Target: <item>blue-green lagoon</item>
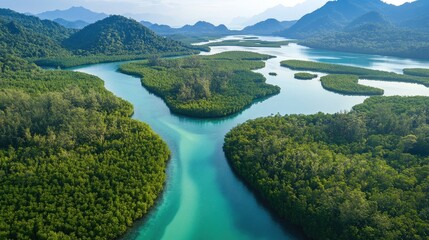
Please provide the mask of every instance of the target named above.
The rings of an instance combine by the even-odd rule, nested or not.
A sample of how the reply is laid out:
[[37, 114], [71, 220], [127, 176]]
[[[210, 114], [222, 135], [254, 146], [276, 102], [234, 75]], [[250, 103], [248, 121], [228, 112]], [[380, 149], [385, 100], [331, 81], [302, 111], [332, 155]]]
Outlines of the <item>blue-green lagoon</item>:
[[[134, 118], [149, 124], [168, 144], [172, 152], [172, 158], [169, 164], [167, 181], [165, 191], [157, 205], [147, 217], [136, 223], [124, 238], [129, 239], [205, 239], [292, 239], [303, 238], [292, 228], [284, 227], [256, 200], [254, 196], [233, 174], [224, 156], [222, 149], [224, 135], [233, 127], [250, 119], [278, 114], [310, 114], [320, 112], [333, 113], [350, 109], [355, 105], [363, 102], [367, 97], [345, 96], [323, 90], [319, 78], [307, 81], [293, 79], [295, 71], [280, 67], [280, 61], [288, 59], [298, 59], [343, 64], [397, 72], [401, 72], [403, 68], [420, 67], [429, 67], [429, 62], [391, 57], [336, 52], [311, 49], [294, 44], [279, 48], [212, 47], [210, 54], [234, 50], [251, 51], [276, 56], [276, 58], [266, 61], [266, 68], [257, 70], [267, 78], [267, 82], [281, 87], [281, 93], [263, 101], [255, 103], [249, 108], [236, 115], [220, 119], [194, 119], [171, 114], [163, 101], [143, 88], [138, 78], [119, 73], [117, 69], [121, 63], [98, 64], [76, 68], [75, 70], [96, 75], [105, 81], [106, 88], [118, 96], [132, 103], [135, 109]], [[415, 84], [360, 80], [363, 84], [385, 89], [385, 95], [422, 95], [429, 96], [429, 88]], [[281, 38], [260, 37], [261, 40], [286, 40]], [[224, 39], [239, 39], [245, 36], [233, 36]], [[269, 72], [276, 72], [278, 76], [269, 76]]]

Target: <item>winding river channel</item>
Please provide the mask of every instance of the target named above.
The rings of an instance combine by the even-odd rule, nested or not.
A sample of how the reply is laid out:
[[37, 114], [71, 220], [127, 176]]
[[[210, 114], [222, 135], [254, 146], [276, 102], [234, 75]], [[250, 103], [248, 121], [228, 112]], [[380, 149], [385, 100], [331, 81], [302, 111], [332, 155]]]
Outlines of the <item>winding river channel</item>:
[[[366, 97], [345, 96], [326, 91], [321, 86], [319, 79], [307, 81], [295, 80], [293, 76], [295, 71], [280, 67], [280, 60], [295, 59], [344, 64], [397, 72], [401, 72], [403, 68], [414, 67], [429, 67], [429, 62], [380, 56], [344, 53], [311, 49], [294, 44], [280, 48], [213, 47], [210, 54], [233, 50], [251, 51], [276, 56], [276, 58], [266, 61], [266, 68], [257, 70], [267, 78], [267, 82], [281, 87], [281, 93], [263, 101], [255, 103], [249, 108], [234, 116], [221, 119], [193, 119], [172, 114], [163, 101], [142, 87], [138, 78], [117, 72], [120, 62], [85, 66], [73, 69], [94, 75], [104, 80], [106, 88], [118, 96], [132, 103], [135, 109], [133, 118], [149, 124], [168, 144], [172, 152], [172, 157], [168, 169], [168, 178], [164, 194], [148, 217], [136, 223], [124, 238], [129, 239], [171, 239], [175, 240], [186, 239], [296, 239], [303, 238], [292, 228], [282, 227], [256, 199], [253, 195], [233, 174], [224, 156], [222, 149], [224, 135], [232, 128], [247, 120], [277, 114], [310, 114], [320, 112], [333, 113], [350, 109], [355, 105], [363, 102]], [[385, 95], [422, 95], [429, 96], [429, 88], [415, 84], [361, 80], [362, 84], [378, 87], [385, 90]], [[261, 37], [262, 40], [285, 40], [281, 38]], [[268, 72], [276, 72], [278, 76], [269, 76]], [[242, 36], [234, 36], [226, 39], [244, 38]]]

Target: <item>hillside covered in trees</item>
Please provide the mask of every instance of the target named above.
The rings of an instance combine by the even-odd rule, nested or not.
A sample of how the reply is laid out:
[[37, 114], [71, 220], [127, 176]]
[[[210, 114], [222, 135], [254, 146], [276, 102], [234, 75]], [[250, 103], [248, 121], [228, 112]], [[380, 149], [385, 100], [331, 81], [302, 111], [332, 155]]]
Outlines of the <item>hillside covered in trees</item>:
[[150, 209], [161, 192], [166, 178], [165, 169], [170, 153], [165, 143], [146, 124], [130, 119], [133, 110], [130, 104], [116, 97], [104, 88], [102, 80], [86, 74], [67, 71], [46, 71], [17, 57], [6, 55], [0, 57], [0, 233], [0, 239], [113, 239], [119, 237], [138, 219], [142, 218]]
[[39, 65], [53, 67], [68, 67], [86, 64], [113, 61], [139, 59], [146, 58], [153, 54], [158, 54], [162, 56], [173, 56], [190, 54], [199, 52], [193, 47], [183, 43], [156, 35], [155, 33], [134, 20], [119, 16], [111, 16], [87, 26], [83, 30], [68, 29], [55, 22], [48, 20], [40, 20], [39, 18], [18, 13], [8, 9], [0, 9], [0, 46], [3, 52], [32, 61]]
[[339, 32], [331, 32], [312, 36], [300, 42], [302, 45], [314, 48], [325, 49], [329, 50], [371, 54], [377, 54], [391, 56], [414, 58], [427, 59], [429, 58], [429, 45], [428, 41], [429, 37], [429, 32], [425, 32], [408, 29], [403, 29], [379, 23], [367, 23]]
[[48, 21], [43, 21], [36, 17], [23, 15], [7, 9], [0, 9], [0, 48], [2, 52], [25, 58], [31, 59], [49, 57], [61, 55], [65, 56], [69, 54], [69, 52], [61, 46], [61, 42], [73, 34], [74, 30], [67, 29], [54, 22]]
[[300, 44], [310, 47], [323, 49], [372, 54], [377, 54], [402, 57], [429, 59], [429, 44], [427, 40], [429, 39], [429, 17], [427, 9], [429, 9], [429, 1], [425, 0], [418, 0], [398, 6], [386, 3], [380, 0], [339, 0], [335, 1], [328, 1], [324, 6], [317, 10], [304, 16], [295, 24], [289, 28], [278, 33], [278, 35], [289, 38], [300, 39]]
[[129, 63], [121, 66], [120, 70], [125, 73], [139, 76], [144, 87], [163, 98], [172, 112], [194, 117], [221, 117], [239, 112], [251, 104], [258, 99], [276, 94], [280, 92], [280, 88], [276, 86], [270, 85], [265, 83], [266, 79], [260, 74], [252, 72], [251, 70], [262, 68], [266, 65], [262, 60], [271, 59], [271, 56], [248, 52], [226, 52], [210, 56], [195, 56], [179, 59], [161, 59], [155, 56], [145, 62]]
[[67, 48], [77, 52], [89, 53], [91, 54], [122, 55], [139, 53], [140, 54], [154, 54], [158, 52], [184, 52], [188, 50], [184, 45], [179, 42], [168, 39], [157, 35], [152, 31], [135, 21], [121, 16], [114, 15], [90, 25], [72, 35], [72, 36], [64, 41], [64, 44]]
[[429, 97], [372, 97], [348, 113], [306, 115], [275, 116], [248, 121], [232, 130], [225, 138], [224, 150], [233, 169], [248, 185], [278, 216], [301, 226], [309, 237], [316, 239], [428, 239], [429, 232]]

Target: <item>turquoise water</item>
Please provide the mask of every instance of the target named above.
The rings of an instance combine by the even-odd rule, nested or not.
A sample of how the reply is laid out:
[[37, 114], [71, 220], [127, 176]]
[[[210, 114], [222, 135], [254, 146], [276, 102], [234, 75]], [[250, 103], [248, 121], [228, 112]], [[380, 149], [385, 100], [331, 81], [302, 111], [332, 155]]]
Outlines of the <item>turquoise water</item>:
[[[279, 113], [284, 114], [300, 113], [307, 114], [316, 113], [320, 111], [330, 113], [351, 109], [351, 107], [364, 101], [365, 97], [357, 97], [345, 96], [325, 91], [320, 84], [319, 79], [307, 81], [293, 79], [294, 71], [280, 67], [279, 62], [286, 59], [298, 59], [347, 64], [391, 71], [400, 72], [405, 67], [429, 67], [427, 62], [379, 56], [342, 53], [310, 49], [293, 44], [280, 48], [215, 47], [210, 54], [231, 50], [248, 50], [277, 56], [277, 58], [268, 60], [265, 68], [257, 71], [265, 75], [268, 82], [282, 87], [281, 93], [264, 101], [256, 103], [239, 114], [223, 119], [193, 119], [172, 114], [161, 99], [151, 94], [140, 85], [140, 79], [116, 72], [120, 63], [96, 64], [75, 69], [98, 76], [105, 81], [105, 86], [116, 95], [132, 103], [135, 109], [134, 118], [147, 123], [167, 142], [172, 152], [165, 192], [154, 209], [148, 217], [138, 222], [124, 238], [129, 239], [288, 239], [302, 238], [291, 228], [283, 228], [257, 201], [252, 194], [232, 173], [223, 154], [222, 147], [224, 135], [233, 127], [247, 120]], [[361, 83], [386, 89], [386, 95], [429, 95], [429, 89], [420, 85], [362, 80]], [[268, 72], [277, 72], [278, 76], [269, 76]]]

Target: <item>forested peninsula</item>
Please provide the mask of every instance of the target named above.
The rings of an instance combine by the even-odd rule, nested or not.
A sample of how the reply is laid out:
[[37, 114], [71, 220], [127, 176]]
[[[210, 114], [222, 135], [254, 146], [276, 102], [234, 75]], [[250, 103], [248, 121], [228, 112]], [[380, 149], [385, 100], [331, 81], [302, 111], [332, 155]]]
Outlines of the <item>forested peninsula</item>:
[[[429, 88], [429, 69], [404, 69], [402, 74], [378, 70], [375, 70], [358, 67], [325, 63], [307, 61], [297, 60], [286, 60], [281, 62], [281, 66], [294, 70], [300, 70], [327, 73], [328, 75], [320, 78], [322, 87], [329, 91], [347, 95], [361, 95], [365, 96], [380, 95], [384, 95], [384, 90], [359, 84], [358, 80], [361, 79], [386, 81], [414, 83], [421, 84]], [[296, 73], [294, 78], [303, 79], [309, 74], [303, 73]], [[310, 79], [311, 75], [307, 77]]]
[[232, 167], [237, 174], [278, 216], [301, 226], [309, 237], [316, 239], [427, 239], [429, 235], [429, 157], [429, 97], [371, 97], [348, 113], [276, 116], [251, 120], [233, 129], [225, 138], [224, 151]]
[[96, 77], [81, 73], [66, 71], [46, 71], [15, 56], [1, 55], [0, 60], [0, 229], [0, 239], [113, 239], [122, 235], [135, 221], [146, 215], [162, 191], [166, 176], [165, 171], [170, 152], [166, 144], [146, 124], [130, 119], [133, 110], [132, 105], [116, 97], [105, 89], [102, 80]]

